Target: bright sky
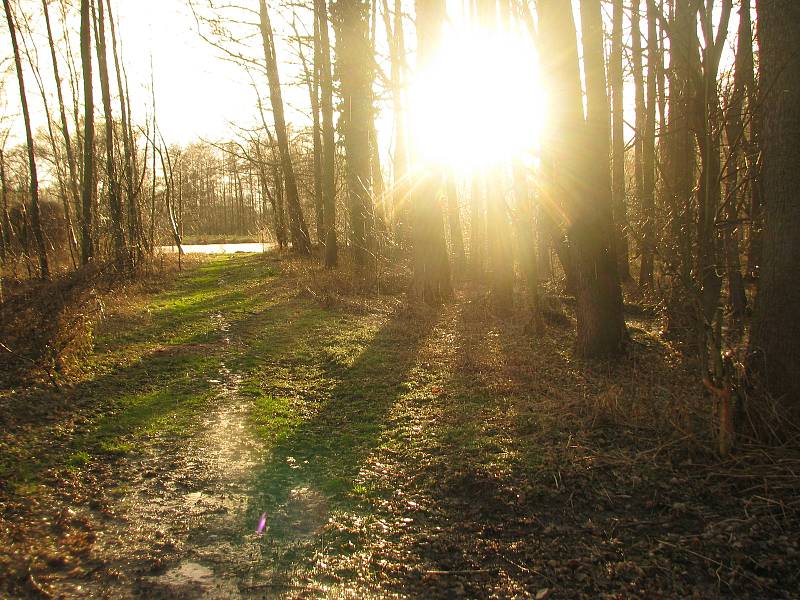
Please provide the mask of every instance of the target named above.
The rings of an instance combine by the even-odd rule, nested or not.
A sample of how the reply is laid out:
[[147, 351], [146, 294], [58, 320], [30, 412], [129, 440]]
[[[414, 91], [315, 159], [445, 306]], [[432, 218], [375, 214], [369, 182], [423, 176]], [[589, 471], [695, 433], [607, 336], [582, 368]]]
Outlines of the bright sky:
[[[215, 139], [232, 137], [228, 120], [254, 114], [255, 97], [245, 72], [220, 59], [217, 51], [198, 36], [196, 23], [186, 0], [128, 0], [117, 3], [123, 48], [131, 89], [133, 107], [150, 106], [150, 48], [153, 56], [158, 121], [165, 137], [169, 142], [184, 143], [200, 137]], [[144, 115], [139, 114], [134, 117], [141, 120]]]
[[[158, 121], [167, 142], [184, 144], [198, 138], [229, 139], [237, 134], [227, 120], [246, 126], [256, 123], [256, 100], [249, 77], [243, 69], [221, 59], [221, 54], [201, 38], [187, 0], [115, 0], [114, 4], [132, 96], [131, 101], [136, 123], [143, 123], [150, 110], [150, 71], [151, 51], [154, 68]], [[456, 95], [471, 101], [461, 101], [459, 110], [446, 109], [451, 118], [443, 124], [435, 111], [422, 117], [428, 121], [430, 133], [446, 134], [448, 138], [462, 140], [449, 146], [465, 149], [464, 138], [476, 133], [475, 122], [486, 122], [484, 105], [495, 105], [497, 98], [481, 97], [477, 91], [498, 88], [503, 110], [495, 113], [494, 130], [527, 134], [539, 127], [540, 122], [522, 123], [522, 127], [515, 127], [515, 120], [540, 104], [535, 75], [526, 65], [534, 60], [524, 36], [506, 40], [499, 57], [477, 48], [469, 32], [456, 33], [451, 48], [443, 57], [446, 62], [433, 79], [437, 82], [428, 91], [429, 97]], [[288, 121], [296, 123], [304, 120], [300, 112], [308, 105], [307, 90], [286, 84], [296, 80], [298, 68], [284, 37], [289, 30], [286, 20], [288, 13], [272, 9], [272, 20], [278, 34], [278, 49]], [[33, 23], [45, 85], [52, 95], [52, 76], [39, 3], [32, 0], [22, 0], [20, 4], [37, 16]], [[14, 130], [12, 144], [23, 140], [15, 77], [12, 69], [6, 73], [4, 94], [6, 106], [4, 112]], [[35, 126], [43, 124], [41, 100], [32, 74], [27, 72], [26, 80]], [[260, 59], [261, 50], [255, 15], [240, 11], [233, 16], [254, 23], [240, 29], [250, 35], [251, 52]], [[476, 87], [473, 67], [479, 63], [494, 82], [489, 86], [482, 82]], [[385, 112], [378, 121], [387, 145], [391, 136], [391, 117]], [[459, 0], [448, 2], [452, 24], [458, 24], [462, 12]], [[264, 100], [268, 105], [266, 82], [263, 75], [255, 74]], [[0, 47], [3, 56], [10, 56], [8, 36], [3, 32]], [[51, 8], [58, 37], [60, 33], [60, 18], [56, 18], [57, 4]], [[379, 47], [385, 48], [385, 33], [378, 27]], [[626, 112], [632, 109], [633, 99], [631, 92], [626, 99]], [[77, 39], [73, 37], [73, 52], [80, 61]], [[520, 80], [509, 83], [519, 72], [529, 75]], [[239, 3], [248, 8], [257, 9], [256, 2]], [[734, 32], [737, 19], [734, 13], [730, 27]], [[511, 52], [519, 60], [503, 60]], [[413, 35], [413, 26], [407, 24], [407, 35]], [[198, 5], [207, 6], [209, 0], [198, 0]], [[449, 93], [441, 94], [443, 85], [449, 88]], [[62, 78], [67, 76], [62, 59]], [[97, 101], [99, 105], [99, 87], [96, 83]], [[309, 12], [299, 9], [301, 16]]]

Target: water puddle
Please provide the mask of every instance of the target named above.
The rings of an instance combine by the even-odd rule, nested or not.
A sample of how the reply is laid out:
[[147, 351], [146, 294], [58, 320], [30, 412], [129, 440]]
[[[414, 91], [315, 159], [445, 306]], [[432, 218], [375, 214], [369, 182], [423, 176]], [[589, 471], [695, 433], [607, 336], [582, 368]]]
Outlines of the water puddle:
[[194, 599], [239, 600], [241, 596], [237, 585], [231, 581], [217, 577], [212, 570], [196, 562], [186, 561], [168, 571], [162, 576], [146, 578], [146, 582], [151, 589], [151, 593], [160, 593], [169, 598]]

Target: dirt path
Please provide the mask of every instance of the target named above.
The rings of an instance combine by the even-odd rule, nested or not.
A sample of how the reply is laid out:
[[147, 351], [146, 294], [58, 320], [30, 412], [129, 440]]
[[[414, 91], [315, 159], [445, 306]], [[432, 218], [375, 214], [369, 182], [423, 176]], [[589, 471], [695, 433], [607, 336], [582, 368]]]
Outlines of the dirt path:
[[[456, 302], [438, 309], [411, 308], [393, 296], [331, 300], [324, 284], [268, 260], [231, 256], [197, 269], [147, 305], [145, 321], [126, 316], [97, 348], [104, 349], [116, 400], [80, 430], [57, 436], [57, 426], [28, 431], [30, 439], [75, 439], [69, 460], [53, 461], [37, 486], [3, 494], [2, 541], [12, 549], [4, 567], [12, 597], [117, 598], [638, 598], [791, 597], [800, 582], [797, 504], [783, 470], [747, 471], [738, 460], [722, 464], [675, 433], [662, 419], [684, 409], [693, 381], [679, 376], [678, 357], [649, 331], [648, 322], [630, 321], [638, 344], [622, 365], [578, 363], [570, 358], [568, 332], [554, 327], [537, 340], [525, 335], [522, 314], [505, 320], [493, 316], [480, 290], [465, 290]], [[765, 496], [760, 485], [787, 486], [784, 496]], [[75, 395], [94, 393], [97, 377], [76, 387]], [[89, 459], [75, 465], [76, 448], [85, 448]], [[267, 515], [263, 533], [255, 532], [262, 513]]]

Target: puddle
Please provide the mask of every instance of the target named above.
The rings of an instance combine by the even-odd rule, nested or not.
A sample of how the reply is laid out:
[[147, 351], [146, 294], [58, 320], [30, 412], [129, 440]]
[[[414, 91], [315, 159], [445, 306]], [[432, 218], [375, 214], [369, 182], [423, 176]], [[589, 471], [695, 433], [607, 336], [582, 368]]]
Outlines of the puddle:
[[146, 582], [153, 593], [161, 593], [170, 598], [191, 599], [204, 599], [237, 600], [241, 598], [238, 586], [233, 582], [217, 577], [212, 570], [198, 563], [186, 561], [161, 576], [146, 578]]

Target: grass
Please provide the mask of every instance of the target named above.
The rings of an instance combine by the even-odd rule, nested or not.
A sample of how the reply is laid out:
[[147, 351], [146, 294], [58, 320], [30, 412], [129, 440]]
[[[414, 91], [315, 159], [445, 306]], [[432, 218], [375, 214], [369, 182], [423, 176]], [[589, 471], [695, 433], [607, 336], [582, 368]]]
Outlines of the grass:
[[[44, 415], [34, 413], [26, 423], [26, 415], [18, 415], [29, 431], [8, 444], [8, 455], [0, 455], [0, 475], [10, 483], [35, 481], [43, 470], [61, 466], [75, 467], [81, 464], [77, 457], [105, 454], [122, 454], [128, 450], [136, 437], [161, 431], [177, 433], [188, 430], [217, 392], [212, 382], [218, 378], [225, 360], [232, 360], [242, 365], [255, 365], [260, 347], [269, 345], [271, 340], [265, 325], [273, 321], [285, 321], [290, 308], [285, 295], [268, 293], [278, 274], [276, 266], [258, 256], [220, 256], [211, 259], [181, 274], [167, 290], [130, 301], [118, 313], [110, 315], [94, 332], [94, 352], [86, 358], [79, 378], [62, 394], [30, 390], [31, 400]], [[37, 418], [63, 410], [80, 425], [52, 437], [51, 418], [41, 424]], [[242, 338], [259, 341], [253, 346], [230, 348], [229, 340], [235, 327]]]
[[[0, 438], [0, 476], [12, 478], [17, 494], [42, 494], [43, 472], [63, 469], [77, 476], [103, 461], [123, 460], [157, 436], [172, 441], [175, 455], [209, 429], [197, 424], [231, 395], [246, 408], [246, 435], [258, 448], [258, 462], [248, 468], [246, 508], [220, 520], [225, 552], [232, 563], [243, 560], [273, 585], [329, 584], [331, 597], [386, 597], [397, 591], [421, 598], [446, 577], [428, 578], [431, 573], [463, 574], [460, 596], [524, 597], [555, 580], [565, 591], [574, 585], [574, 564], [598, 565], [593, 592], [630, 592], [605, 566], [629, 555], [645, 566], [649, 584], [663, 587], [665, 597], [679, 597], [697, 580], [716, 585], [701, 563], [674, 577], [654, 562], [665, 550], [652, 540], [669, 537], [676, 547], [696, 542], [697, 525], [674, 513], [673, 507], [696, 503], [705, 523], [729, 523], [740, 507], [730, 485], [711, 495], [697, 474], [702, 460], [683, 464], [688, 452], [660, 453], [677, 438], [667, 418], [693, 399], [694, 382], [673, 363], [676, 358], [642, 327], [635, 335], [644, 342], [617, 364], [575, 361], [570, 355], [571, 335], [555, 328], [536, 338], [523, 333], [523, 319], [498, 319], [479, 301], [464, 299], [439, 308], [412, 307], [373, 295], [358, 299], [317, 292], [315, 280], [329, 291], [341, 283], [314, 267], [265, 255], [214, 256], [185, 271], [166, 290], [132, 299], [95, 331], [95, 348], [80, 379], [63, 396], [25, 396], [24, 406], [52, 408], [53, 418], [34, 415]], [[137, 483], [104, 481], [109, 495], [149, 500]], [[692, 547], [719, 562], [728, 561], [728, 541]], [[184, 540], [184, 556], [193, 555], [213, 515]], [[216, 480], [212, 476], [189, 478], [186, 488], [213, 495]], [[253, 528], [262, 511], [270, 516], [269, 534], [254, 540]], [[313, 509], [293, 511], [303, 493]], [[452, 597], [458, 589], [443, 588], [430, 597]]]

